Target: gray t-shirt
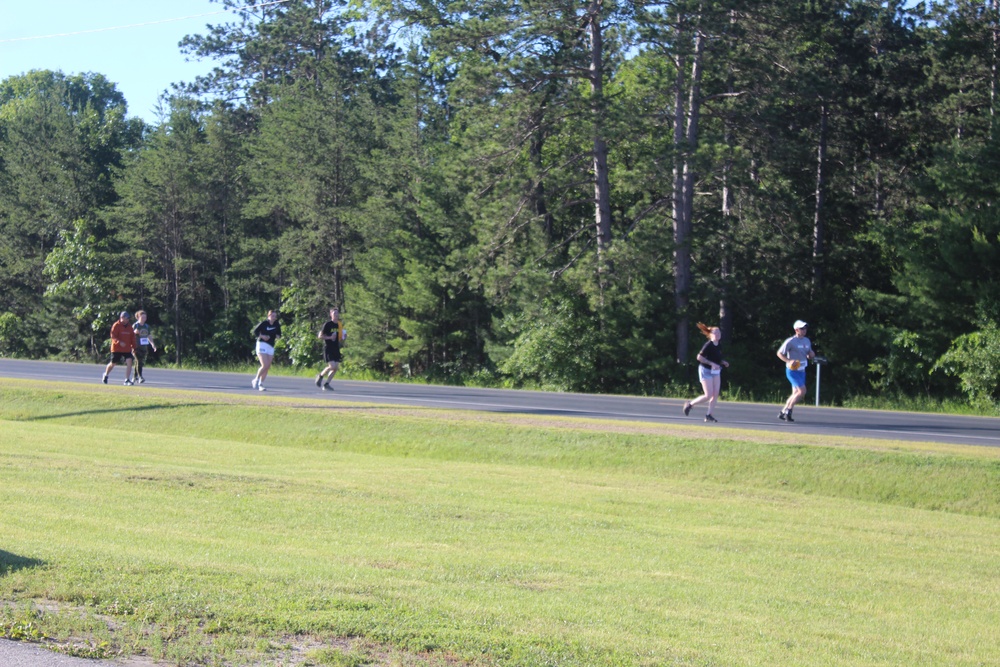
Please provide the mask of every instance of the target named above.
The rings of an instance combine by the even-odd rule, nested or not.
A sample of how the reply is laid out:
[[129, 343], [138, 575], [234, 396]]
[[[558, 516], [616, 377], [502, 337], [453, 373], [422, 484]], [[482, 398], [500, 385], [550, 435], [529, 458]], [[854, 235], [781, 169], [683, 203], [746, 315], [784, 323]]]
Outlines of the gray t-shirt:
[[778, 353], [791, 360], [798, 360], [800, 363], [800, 370], [805, 368], [808, 364], [808, 355], [812, 352], [811, 341], [806, 337], [792, 336], [784, 341], [784, 342], [778, 350]]

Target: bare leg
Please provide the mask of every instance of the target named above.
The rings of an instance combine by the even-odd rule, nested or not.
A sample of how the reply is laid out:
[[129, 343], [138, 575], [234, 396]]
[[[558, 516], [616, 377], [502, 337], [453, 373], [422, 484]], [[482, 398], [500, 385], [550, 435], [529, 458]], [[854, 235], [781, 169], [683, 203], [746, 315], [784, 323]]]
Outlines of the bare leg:
[[714, 407], [718, 400], [721, 388], [721, 375], [713, 375], [711, 379], [703, 382], [709, 402], [707, 414], [711, 415]]
[[257, 373], [257, 380], [258, 384], [266, 379], [270, 367], [273, 359], [273, 355], [259, 354], [260, 367]]
[[[693, 406], [709, 401], [714, 401], [711, 395], [713, 390], [713, 379], [708, 380], [701, 380], [701, 384], [703, 389], [703, 393], [704, 394], [689, 402], [688, 405]], [[711, 412], [711, 406], [708, 411]]]

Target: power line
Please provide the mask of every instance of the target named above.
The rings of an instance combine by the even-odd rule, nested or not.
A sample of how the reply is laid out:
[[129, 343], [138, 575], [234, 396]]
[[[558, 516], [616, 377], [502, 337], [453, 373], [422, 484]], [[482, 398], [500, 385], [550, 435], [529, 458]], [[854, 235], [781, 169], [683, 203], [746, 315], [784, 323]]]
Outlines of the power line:
[[[0, 39], [0, 44], [55, 38], [103, 32], [155, 25], [192, 19], [222, 14], [230, 10], [223, 10], [187, 16], [133, 24], [54, 34], [4, 39]], [[233, 9], [234, 12], [240, 12], [262, 7], [287, 3], [291, 0], [272, 0], [272, 1], [249, 5]]]

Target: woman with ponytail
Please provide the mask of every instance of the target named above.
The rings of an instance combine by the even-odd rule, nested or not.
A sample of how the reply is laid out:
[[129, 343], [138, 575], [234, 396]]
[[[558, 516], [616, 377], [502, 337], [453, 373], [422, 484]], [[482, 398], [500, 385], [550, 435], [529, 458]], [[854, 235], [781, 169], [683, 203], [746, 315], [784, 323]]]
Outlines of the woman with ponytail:
[[690, 413], [692, 406], [707, 402], [708, 406], [704, 421], [711, 423], [717, 422], [716, 418], [712, 415], [713, 409], [719, 397], [721, 386], [721, 371], [723, 367], [728, 367], [729, 363], [723, 359], [720, 343], [722, 335], [720, 327], [709, 327], [700, 322], [696, 325], [702, 333], [708, 339], [697, 356], [699, 364], [699, 377], [703, 390], [703, 395], [685, 403], [683, 407], [683, 413], [686, 417]]

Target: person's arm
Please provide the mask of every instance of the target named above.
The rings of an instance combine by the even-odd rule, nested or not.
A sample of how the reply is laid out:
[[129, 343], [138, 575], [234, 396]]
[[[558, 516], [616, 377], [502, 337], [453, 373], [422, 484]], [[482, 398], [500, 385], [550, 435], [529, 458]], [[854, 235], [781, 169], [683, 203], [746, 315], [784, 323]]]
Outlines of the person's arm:
[[777, 351], [777, 356], [783, 363], [787, 364], [790, 362], [790, 358], [786, 356], [785, 352], [787, 343], [789, 341], [785, 340], [782, 344]]
[[120, 335], [120, 322], [116, 322], [112, 325], [110, 334], [112, 351], [117, 347], [121, 346]]
[[788, 340], [786, 340], [778, 350], [777, 353], [778, 358], [782, 360], [786, 367], [791, 368], [792, 361], [791, 357], [787, 355], [787, 348]]
[[254, 338], [267, 342], [269, 342], [269, 336], [262, 333], [262, 329], [264, 325], [267, 320], [263, 320], [252, 330], [252, 334]]

